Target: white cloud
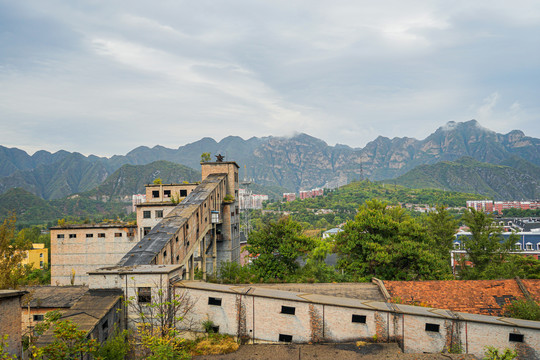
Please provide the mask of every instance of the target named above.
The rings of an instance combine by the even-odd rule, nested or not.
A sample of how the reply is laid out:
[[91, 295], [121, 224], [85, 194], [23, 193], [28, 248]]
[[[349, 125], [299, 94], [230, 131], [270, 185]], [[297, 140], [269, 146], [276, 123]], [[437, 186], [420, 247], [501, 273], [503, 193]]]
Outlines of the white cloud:
[[174, 147], [207, 136], [219, 139], [231, 134], [247, 137], [305, 132], [329, 142], [360, 146], [380, 135], [424, 137], [449, 120], [464, 121], [476, 117], [485, 127], [502, 132], [518, 126], [529, 135], [540, 137], [537, 76], [540, 70], [536, 60], [540, 54], [535, 35], [540, 29], [540, 3], [533, 1], [452, 2], [440, 1], [334, 1], [262, 2], [248, 0], [152, 3], [136, 0], [126, 3], [85, 1], [71, 2], [53, 0], [47, 3], [29, 2], [0, 3], [0, 95], [0, 144], [27, 148], [68, 147], [85, 153], [98, 152], [102, 154], [124, 153], [141, 144], [152, 146], [158, 144]]

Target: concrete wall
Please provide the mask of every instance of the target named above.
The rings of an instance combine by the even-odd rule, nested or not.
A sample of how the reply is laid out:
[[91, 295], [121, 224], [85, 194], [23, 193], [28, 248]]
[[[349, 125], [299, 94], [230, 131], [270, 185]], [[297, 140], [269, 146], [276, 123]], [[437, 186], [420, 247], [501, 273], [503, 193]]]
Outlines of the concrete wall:
[[[155, 226], [166, 216], [174, 209], [175, 206], [176, 205], [170, 202], [162, 203], [158, 203], [147, 202], [136, 205], [136, 212], [137, 230], [138, 240], [144, 238], [144, 229], [146, 228], [149, 230]], [[144, 212], [149, 210], [150, 214], [150, 218], [144, 218]], [[158, 218], [157, 210], [162, 212], [162, 216]]]
[[[88, 272], [102, 267], [113, 266], [137, 243], [136, 230], [135, 226], [113, 226], [109, 225], [101, 226], [75, 226], [51, 228], [51, 285], [70, 285], [74, 272], [74, 285], [88, 284]], [[87, 234], [93, 236], [87, 238]]]
[[[439, 353], [459, 350], [482, 358], [487, 345], [494, 346], [502, 350], [506, 348], [516, 349], [524, 359], [540, 359], [540, 323], [514, 319], [501, 319], [494, 317], [459, 313], [427, 308], [324, 296], [248, 288], [230, 287], [213, 284], [182, 282], [179, 287], [197, 302], [189, 317], [191, 322], [198, 325], [197, 329], [202, 330], [201, 323], [206, 320], [210, 320], [218, 327], [220, 332], [242, 337], [251, 341], [279, 341], [280, 334], [292, 336], [292, 342], [310, 342], [327, 341], [336, 342], [362, 340], [396, 341], [406, 353]], [[523, 335], [523, 342], [510, 341], [510, 333]], [[282, 306], [294, 308], [294, 315], [282, 313]], [[220, 299], [221, 305], [209, 305], [209, 298]], [[353, 322], [353, 315], [365, 317], [365, 322]]]

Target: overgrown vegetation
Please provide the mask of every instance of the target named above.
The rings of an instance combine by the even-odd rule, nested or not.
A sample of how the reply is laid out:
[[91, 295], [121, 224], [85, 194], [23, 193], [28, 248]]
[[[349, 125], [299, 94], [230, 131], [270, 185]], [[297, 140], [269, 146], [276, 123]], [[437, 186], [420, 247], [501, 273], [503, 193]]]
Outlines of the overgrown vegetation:
[[517, 299], [505, 307], [504, 311], [504, 315], [508, 317], [523, 319], [527, 320], [540, 321], [540, 304], [532, 299]]

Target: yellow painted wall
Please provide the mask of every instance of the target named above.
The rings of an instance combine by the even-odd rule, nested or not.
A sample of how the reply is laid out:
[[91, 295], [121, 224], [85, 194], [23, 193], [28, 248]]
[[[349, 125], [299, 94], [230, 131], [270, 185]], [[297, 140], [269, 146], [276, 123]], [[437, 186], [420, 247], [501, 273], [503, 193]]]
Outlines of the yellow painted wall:
[[44, 265], [49, 262], [48, 257], [48, 250], [45, 246], [45, 244], [41, 244], [37, 243], [38, 244], [33, 244], [33, 249], [27, 251], [26, 258], [22, 260], [22, 264], [31, 264], [33, 269], [43, 269]]

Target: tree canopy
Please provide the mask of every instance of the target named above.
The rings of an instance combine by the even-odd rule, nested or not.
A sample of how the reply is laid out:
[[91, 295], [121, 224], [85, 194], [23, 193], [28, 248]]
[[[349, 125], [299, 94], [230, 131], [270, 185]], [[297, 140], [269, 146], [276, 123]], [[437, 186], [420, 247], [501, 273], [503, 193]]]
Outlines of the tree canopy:
[[338, 266], [358, 279], [376, 277], [384, 279], [407, 280], [444, 279], [450, 276], [449, 270], [444, 261], [433, 250], [435, 243], [428, 235], [426, 228], [417, 221], [409, 216], [404, 210], [398, 207], [390, 207], [385, 203], [375, 200], [370, 200], [360, 207], [358, 213], [353, 221], [349, 221], [343, 228], [343, 231], [336, 236], [336, 248], [340, 258], [338, 262]]
[[263, 279], [281, 279], [295, 272], [299, 266], [297, 259], [308, 253], [315, 245], [314, 240], [302, 234], [302, 226], [288, 217], [283, 217], [276, 222], [272, 221], [266, 224], [258, 231], [252, 232], [249, 239], [248, 251], [255, 259], [252, 266], [257, 276]]

